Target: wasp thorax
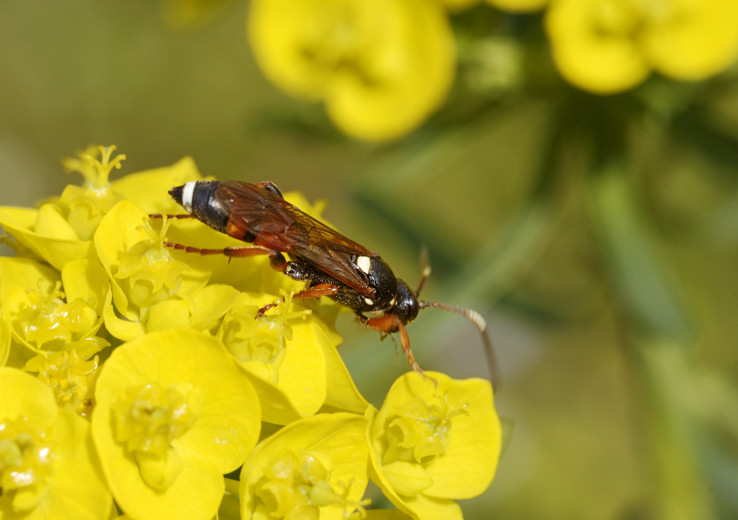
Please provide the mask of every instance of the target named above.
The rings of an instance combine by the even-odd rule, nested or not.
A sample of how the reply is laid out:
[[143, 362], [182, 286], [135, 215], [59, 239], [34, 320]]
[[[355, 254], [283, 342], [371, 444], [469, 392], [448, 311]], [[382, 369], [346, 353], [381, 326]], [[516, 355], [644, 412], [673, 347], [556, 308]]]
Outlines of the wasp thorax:
[[[397, 280], [388, 265], [379, 257], [371, 257], [370, 264], [367, 274], [369, 285], [374, 288], [376, 292], [372, 303], [378, 308], [384, 308], [390, 305], [391, 300], [394, 298], [397, 290]], [[358, 257], [362, 259], [368, 257]]]

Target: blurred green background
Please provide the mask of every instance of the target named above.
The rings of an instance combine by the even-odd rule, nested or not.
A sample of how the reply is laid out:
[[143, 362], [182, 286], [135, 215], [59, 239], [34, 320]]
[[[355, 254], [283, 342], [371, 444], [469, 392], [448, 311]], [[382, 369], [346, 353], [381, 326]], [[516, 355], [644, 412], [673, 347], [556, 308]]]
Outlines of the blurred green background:
[[[704, 84], [678, 84], [655, 78], [634, 93], [602, 97], [585, 94], [554, 78], [535, 86], [474, 91], [475, 65], [464, 61], [447, 105], [418, 131], [394, 143], [368, 144], [350, 140], [332, 127], [321, 107], [290, 99], [266, 81], [255, 64], [244, 35], [248, 5], [235, 1], [202, 27], [175, 31], [163, 19], [159, 2], [24, 1], [0, 3], [0, 205], [30, 205], [80, 179], [64, 174], [59, 160], [92, 143], [116, 145], [127, 157], [121, 175], [173, 163], [185, 155], [193, 156], [203, 174], [225, 179], [272, 180], [285, 191], [300, 190], [309, 198], [329, 201], [325, 216], [350, 237], [381, 254], [412, 287], [420, 277], [419, 250], [427, 246], [434, 271], [423, 297], [478, 309], [487, 318], [497, 350], [501, 383], [496, 403], [512, 434], [491, 489], [482, 497], [461, 503], [467, 518], [552, 519], [738, 518], [738, 275], [738, 77], [735, 70]], [[477, 330], [460, 318], [427, 309], [409, 329], [420, 365], [458, 377], [488, 376]], [[339, 323], [345, 342], [342, 351], [362, 391], [376, 402], [406, 366], [403, 356], [347, 315]], [[544, 47], [525, 60], [530, 78], [554, 71]], [[498, 13], [483, 31], [532, 21], [531, 17], [504, 18]], [[455, 23], [480, 28], [468, 21], [491, 14], [487, 6], [457, 17]]]

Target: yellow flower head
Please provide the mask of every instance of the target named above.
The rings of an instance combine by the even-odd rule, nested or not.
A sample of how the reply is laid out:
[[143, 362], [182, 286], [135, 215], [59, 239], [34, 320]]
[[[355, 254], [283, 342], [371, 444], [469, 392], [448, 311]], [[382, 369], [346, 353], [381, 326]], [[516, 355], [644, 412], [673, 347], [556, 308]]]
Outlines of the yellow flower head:
[[45, 355], [38, 355], [30, 360], [23, 369], [32, 372], [38, 372], [38, 378], [52, 388], [59, 406], [67, 408], [82, 416], [89, 416], [93, 405], [94, 383], [98, 367], [98, 358], [96, 357], [88, 361], [80, 357], [76, 350], [72, 349]]
[[280, 304], [262, 317], [256, 318], [257, 311], [265, 305], [279, 300], [274, 296], [242, 293], [234, 306], [223, 319], [218, 335], [238, 362], [247, 372], [261, 400], [264, 420], [276, 424], [286, 424], [297, 419], [315, 414], [324, 403], [326, 396], [327, 376], [324, 349], [335, 348], [320, 322], [310, 318], [310, 311], [295, 306], [289, 301]]
[[391, 139], [405, 134], [419, 125], [441, 104], [452, 82], [455, 63], [455, 55], [452, 32], [440, 2], [421, 0], [380, 0], [369, 2], [358, 0], [255, 0], [252, 4], [248, 25], [250, 40], [257, 60], [267, 76], [277, 85], [296, 97], [324, 101], [330, 118], [343, 131], [352, 136], [367, 140]]
[[479, 379], [456, 381], [441, 373], [426, 373], [428, 378], [412, 372], [400, 377], [392, 386], [379, 412], [371, 410], [367, 414], [370, 420], [368, 432], [371, 460], [376, 483], [396, 506], [414, 518], [460, 518], [460, 510], [453, 500], [473, 497], [482, 493], [489, 485], [495, 473], [501, 446], [501, 433], [499, 420], [493, 406], [492, 392], [489, 382]]
[[55, 271], [33, 260], [17, 258], [0, 258], [0, 277], [3, 281], [3, 315], [16, 341], [34, 352], [49, 352], [75, 349], [84, 357], [89, 357], [107, 345], [107, 341], [94, 335], [102, 325], [101, 314], [108, 288], [107, 280], [99, 267], [85, 259], [69, 261], [62, 270], [61, 280]]
[[738, 3], [733, 0], [552, 0], [545, 19], [555, 61], [563, 76], [577, 86], [598, 93], [613, 93], [633, 87], [642, 81], [654, 70], [678, 80], [701, 80], [724, 70], [738, 58]]
[[[27, 248], [60, 271], [68, 261], [79, 259], [94, 259], [94, 252], [91, 237], [104, 213], [117, 202], [118, 198], [110, 189], [107, 177], [113, 168], [119, 168], [125, 156], [121, 155], [111, 158], [115, 147], [91, 147], [80, 155], [80, 159], [66, 159], [65, 164], [69, 170], [76, 170], [83, 174], [85, 180], [84, 187], [68, 185], [62, 196], [41, 205], [39, 209], [0, 207], [0, 223], [13, 237], [17, 243]], [[97, 153], [101, 153], [101, 159], [97, 158]]]
[[112, 284], [112, 297], [117, 313], [109, 306], [104, 310], [105, 323], [111, 334], [125, 341], [143, 335], [153, 307], [175, 296], [192, 297], [205, 286], [210, 273], [192, 269], [185, 263], [172, 257], [171, 253], [163, 244], [165, 230], [161, 232], [155, 231], [149, 223], [147, 214], [130, 201], [121, 201], [103, 219], [95, 234], [96, 250]]
[[0, 516], [4, 519], [49, 520], [60, 518], [72, 518], [84, 520], [105, 519], [109, 516], [112, 501], [98, 468], [89, 440], [89, 423], [69, 410], [58, 408], [51, 389], [34, 377], [15, 368], [0, 368], [0, 486], [2, 490], [0, 497]]
[[223, 475], [241, 465], [257, 440], [260, 427], [260, 410], [258, 398], [244, 373], [233, 363], [221, 343], [211, 336], [188, 329], [153, 332], [117, 348], [103, 366], [96, 387], [96, 405], [92, 417], [92, 431], [108, 484], [121, 508], [134, 518], [180, 519], [209, 517], [215, 514], [224, 491]]
[[243, 466], [240, 479], [241, 513], [243, 519], [294, 518], [329, 519], [341, 520], [366, 504], [361, 499], [368, 481], [367, 474], [368, 450], [365, 439], [366, 421], [362, 416], [346, 413], [318, 415], [292, 423], [268, 438], [256, 447]]

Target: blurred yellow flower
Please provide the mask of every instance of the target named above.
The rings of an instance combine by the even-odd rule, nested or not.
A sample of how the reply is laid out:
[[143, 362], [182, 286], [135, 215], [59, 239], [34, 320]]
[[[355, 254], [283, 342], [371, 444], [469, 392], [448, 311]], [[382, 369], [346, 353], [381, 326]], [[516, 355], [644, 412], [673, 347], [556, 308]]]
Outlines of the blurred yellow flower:
[[546, 16], [546, 23], [555, 62], [563, 76], [572, 83], [584, 89], [603, 94], [614, 93], [633, 87], [642, 81], [654, 70], [677, 80], [701, 80], [722, 71], [733, 63], [738, 55], [738, 3], [734, 0], [552, 0]]
[[440, 2], [424, 0], [378, 0], [371, 2], [359, 0], [254, 0], [247, 27], [256, 59], [268, 78], [287, 92], [297, 97], [324, 101], [330, 118], [344, 132], [359, 139], [381, 140], [399, 137], [419, 126], [444, 100], [454, 77], [455, 53], [452, 31]]
[[81, 520], [103, 520], [109, 517], [112, 501], [99, 470], [89, 437], [89, 423], [69, 410], [58, 408], [50, 388], [34, 377], [16, 368], [0, 368], [0, 490], [0, 517], [4, 520], [53, 520], [61, 518], [73, 518]]

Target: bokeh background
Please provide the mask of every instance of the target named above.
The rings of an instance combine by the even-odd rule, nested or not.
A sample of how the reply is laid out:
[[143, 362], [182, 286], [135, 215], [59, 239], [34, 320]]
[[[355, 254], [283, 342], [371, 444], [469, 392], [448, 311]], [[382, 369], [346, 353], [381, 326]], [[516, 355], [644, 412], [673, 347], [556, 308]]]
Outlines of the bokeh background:
[[[0, 3], [0, 205], [30, 205], [80, 180], [64, 173], [59, 160], [92, 143], [117, 146], [127, 157], [121, 175], [164, 165], [192, 155], [202, 173], [223, 179], [272, 180], [285, 191], [299, 190], [312, 200], [327, 200], [325, 216], [347, 235], [380, 254], [413, 287], [420, 276], [420, 249], [426, 247], [434, 270], [423, 297], [478, 309], [487, 318], [496, 347], [501, 381], [495, 404], [506, 421], [507, 444], [494, 483], [484, 496], [462, 503], [466, 518], [549, 519], [738, 519], [738, 136], [738, 70], [727, 66], [696, 81], [681, 81], [655, 61], [656, 73], [605, 93], [563, 78], [552, 58], [544, 12], [514, 13], [485, 4], [448, 14], [458, 53], [451, 90], [417, 127], [389, 139], [358, 140], [336, 128], [321, 104], [291, 97], [266, 78], [245, 35], [250, 5], [244, 2], [181, 2], [177, 3], [71, 0], [60, 2], [27, 0]], [[473, 326], [458, 317], [427, 309], [409, 329], [419, 364], [457, 377], [488, 376], [480, 339]], [[363, 393], [376, 400], [407, 367], [390, 342], [357, 325], [348, 313], [338, 324], [346, 341], [341, 350]], [[698, 45], [732, 33], [721, 26]], [[660, 49], [668, 58], [680, 55], [681, 47]], [[731, 2], [709, 1], [710, 9], [722, 9]]]

